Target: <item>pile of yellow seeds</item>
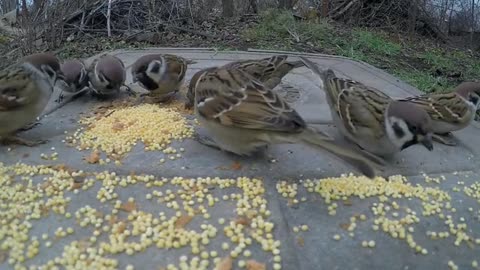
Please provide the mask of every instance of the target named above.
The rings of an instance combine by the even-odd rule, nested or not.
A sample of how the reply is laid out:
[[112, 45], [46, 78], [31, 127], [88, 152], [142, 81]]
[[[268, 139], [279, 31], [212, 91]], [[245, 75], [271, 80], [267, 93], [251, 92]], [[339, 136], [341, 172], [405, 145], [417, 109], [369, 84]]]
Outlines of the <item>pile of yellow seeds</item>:
[[[463, 243], [468, 245], [475, 244], [480, 245], [480, 238], [476, 239], [468, 234], [470, 230], [462, 217], [455, 221], [452, 214], [457, 211], [451, 204], [451, 198], [448, 192], [436, 187], [424, 187], [418, 184], [413, 186], [406, 178], [401, 176], [392, 176], [388, 180], [377, 176], [374, 180], [363, 177], [358, 177], [350, 175], [338, 178], [331, 178], [318, 180], [303, 180], [303, 187], [307, 192], [319, 194], [328, 205], [328, 211], [329, 215], [335, 215], [338, 210], [338, 205], [335, 201], [349, 202], [353, 198], [363, 199], [370, 198], [377, 198], [379, 202], [373, 202], [370, 207], [372, 224], [371, 225], [372, 230], [383, 232], [395, 239], [399, 239], [406, 242], [411, 249], [420, 254], [427, 255], [429, 251], [414, 239], [415, 224], [419, 223], [422, 217], [436, 217], [444, 221], [445, 227], [445, 232], [437, 232], [427, 231], [427, 236], [431, 239], [452, 238], [452, 244], [458, 246]], [[277, 190], [280, 195], [290, 200], [300, 192], [296, 184], [290, 184], [283, 181], [277, 184]], [[352, 216], [347, 224], [343, 228], [353, 238], [358, 220], [365, 221], [369, 218], [365, 215]], [[477, 182], [464, 189], [465, 195], [478, 199], [479, 186]], [[376, 243], [372, 240], [363, 240], [360, 246], [374, 248]], [[417, 203], [418, 208], [424, 209], [418, 214], [407, 205], [412, 205], [412, 201]], [[440, 178], [425, 177], [427, 183], [440, 183]], [[340, 240], [342, 236], [335, 234], [332, 239]], [[409, 204], [403, 203], [408, 200]]]
[[[224, 263], [229, 263], [240, 269], [249, 269], [249, 265], [268, 265], [268, 269], [282, 269], [282, 244], [276, 237], [276, 225], [272, 220], [262, 180], [243, 177], [227, 179], [209, 177], [192, 179], [183, 177], [161, 178], [151, 175], [121, 175], [108, 171], [89, 173], [62, 165], [50, 166], [32, 166], [20, 163], [10, 166], [0, 164], [0, 184], [2, 188], [0, 195], [0, 251], [8, 255], [6, 263], [15, 269], [57, 269], [68, 268], [91, 269], [135, 269], [133, 259], [125, 266], [117, 260], [118, 255], [133, 256], [151, 249], [158, 249], [163, 256], [176, 254], [178, 260], [158, 266], [168, 270], [191, 269], [232, 269], [221, 267]], [[369, 225], [373, 231], [378, 231], [402, 241], [420, 255], [428, 255], [429, 251], [420, 243], [440, 239], [450, 240], [453, 245], [480, 245], [480, 240], [473, 237], [476, 232], [468, 228], [463, 217], [456, 217], [449, 193], [437, 187], [414, 185], [406, 181], [405, 177], [396, 176], [389, 179], [377, 178], [373, 180], [363, 177], [343, 176], [339, 178], [306, 180], [298, 184], [282, 181], [277, 184], [277, 191], [289, 200], [307, 201], [296, 197], [307, 192], [309, 197], [320, 195], [328, 206], [328, 214], [334, 215], [354, 199], [373, 199], [367, 213], [352, 216], [342, 228], [345, 232], [340, 231], [332, 236], [332, 240], [340, 243], [364, 226], [357, 226], [361, 222]], [[425, 216], [444, 220], [445, 231], [427, 231], [426, 236], [419, 240], [414, 237], [415, 227]], [[307, 238], [313, 224], [300, 224], [293, 225], [293, 233], [301, 233]], [[462, 183], [466, 195], [477, 199], [478, 184], [466, 185]], [[359, 239], [359, 247], [374, 249], [378, 245], [373, 239]], [[72, 204], [79, 199], [85, 202], [84, 196], [93, 197], [97, 198], [85, 205]], [[447, 263], [451, 269], [457, 269], [454, 261]], [[225, 211], [225, 205], [230, 205], [234, 210]], [[477, 261], [472, 261], [472, 266], [479, 265]], [[47, 225], [43, 220], [49, 217]], [[415, 212], [412, 207], [422, 210]]]
[[[15, 269], [60, 269], [64, 268], [87, 269], [118, 269], [120, 264], [114, 255], [135, 255], [151, 248], [163, 250], [161, 254], [168, 254], [168, 250], [181, 249], [184, 253], [175, 264], [159, 265], [165, 269], [213, 269], [225, 258], [230, 258], [239, 267], [248, 269], [248, 265], [270, 265], [277, 270], [282, 268], [281, 243], [275, 237], [275, 225], [270, 219], [271, 213], [264, 195], [265, 189], [261, 180], [241, 177], [236, 179], [204, 178], [190, 179], [179, 177], [169, 179], [146, 175], [136, 175], [120, 176], [113, 172], [87, 173], [62, 166], [29, 166], [21, 163], [11, 166], [0, 164], [1, 206], [0, 249], [8, 254], [7, 263]], [[98, 201], [92, 201], [87, 205], [72, 204], [76, 197], [85, 196], [96, 191]], [[47, 226], [37, 228], [34, 236], [32, 232], [39, 221], [53, 214], [61, 224], [49, 222]], [[214, 209], [219, 203], [232, 205], [235, 211], [219, 212]], [[132, 197], [132, 190], [147, 189], [148, 193], [141, 192], [142, 197]], [[64, 250], [59, 253], [51, 253], [59, 248]], [[213, 241], [222, 243], [219, 245], [210, 245]], [[134, 265], [128, 265], [126, 269], [134, 269]], [[29, 261], [35, 257], [35, 265]]]
[[65, 141], [69, 144], [76, 146], [78, 150], [84, 150], [89, 149], [96, 150], [100, 150], [106, 153], [109, 158], [117, 160], [130, 151], [138, 142], [142, 142], [145, 146], [145, 150], [166, 150], [173, 140], [181, 140], [193, 136], [193, 128], [188, 124], [186, 119], [176, 109], [163, 107], [153, 104], [143, 104], [138, 106], [114, 108], [106, 112], [104, 116], [98, 118], [92, 117], [84, 118], [79, 122], [86, 126], [77, 130], [72, 136], [68, 136]]

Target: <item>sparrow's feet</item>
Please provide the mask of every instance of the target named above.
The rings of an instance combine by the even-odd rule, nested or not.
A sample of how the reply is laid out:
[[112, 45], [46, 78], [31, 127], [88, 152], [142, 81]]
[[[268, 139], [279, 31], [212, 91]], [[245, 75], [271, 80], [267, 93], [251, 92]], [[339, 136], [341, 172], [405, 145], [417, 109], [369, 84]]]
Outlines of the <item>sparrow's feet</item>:
[[199, 134], [197, 131], [194, 135], [194, 139], [198, 142], [206, 146], [208, 146], [218, 150], [222, 150], [214, 140], [210, 137], [206, 135]]
[[49, 141], [47, 140], [30, 140], [22, 138], [15, 136], [10, 136], [0, 140], [1, 143], [6, 145], [13, 144], [22, 145], [30, 147], [33, 147], [38, 145], [47, 143]]
[[459, 143], [457, 143], [455, 138], [451, 132], [443, 134], [434, 134], [432, 137], [433, 140], [442, 144], [449, 146], [455, 146]]
[[42, 124], [39, 122], [33, 122], [35, 123], [31, 123], [20, 129], [18, 130], [21, 132], [27, 131], [32, 129]]
[[127, 94], [131, 97], [137, 97], [138, 95], [138, 93], [137, 93], [130, 88], [129, 86], [125, 85], [124, 86], [126, 89]]
[[65, 97], [63, 94], [60, 94], [56, 100], [54, 100], [54, 102], [59, 103], [63, 102], [63, 101]]

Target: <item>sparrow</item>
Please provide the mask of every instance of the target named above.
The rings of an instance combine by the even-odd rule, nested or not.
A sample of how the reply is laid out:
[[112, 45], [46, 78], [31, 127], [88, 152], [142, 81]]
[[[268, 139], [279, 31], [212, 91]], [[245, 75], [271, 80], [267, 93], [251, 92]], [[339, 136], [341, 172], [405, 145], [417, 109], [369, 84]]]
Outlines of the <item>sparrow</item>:
[[[257, 80], [263, 83], [264, 86], [273, 90], [292, 69], [304, 66], [303, 61], [297, 61], [287, 62], [287, 55], [276, 55], [271, 57], [261, 59], [243, 60], [229, 63], [223, 66], [225, 68], [232, 68], [242, 70]], [[190, 86], [187, 93], [187, 101], [184, 108], [188, 109], [192, 108], [194, 101], [194, 91]]]
[[379, 90], [356, 81], [337, 77], [332, 69], [321, 71], [317, 65], [304, 57], [300, 57], [307, 67], [320, 77], [334, 123], [342, 135], [359, 146], [365, 151], [381, 157], [391, 156], [413, 145], [420, 143], [430, 151], [433, 151], [432, 136], [432, 122], [426, 111], [420, 107], [408, 102], [394, 100]]
[[424, 109], [429, 115], [432, 120], [432, 129], [435, 134], [433, 138], [437, 141], [447, 145], [457, 145], [452, 138], [451, 132], [460, 130], [466, 127], [474, 120], [476, 111], [479, 107], [480, 101], [480, 83], [476, 82], [463, 82], [455, 88], [452, 92], [446, 93], [434, 93], [401, 99], [416, 105]]
[[287, 55], [276, 55], [271, 57], [261, 59], [237, 61], [226, 64], [224, 67], [231, 68], [236, 68], [246, 72], [247, 73], [264, 84], [267, 88], [273, 89], [281, 82], [282, 78], [288, 74], [292, 70], [304, 66], [304, 63], [301, 61], [297, 61], [287, 62]]
[[61, 89], [71, 93], [75, 93], [79, 91], [88, 86], [88, 76], [86, 67], [85, 63], [81, 60], [77, 59], [69, 60], [61, 64], [61, 70], [65, 76], [65, 80], [64, 80], [68, 87]]
[[197, 139], [200, 143], [242, 156], [250, 156], [254, 153], [272, 144], [291, 143], [304, 143], [326, 151], [354, 165], [365, 175], [369, 177], [375, 177], [375, 166], [379, 165], [360, 154], [335, 144], [329, 136], [308, 126], [302, 118], [289, 104], [279, 97], [276, 93], [242, 70], [231, 67], [213, 67], [199, 71], [194, 75], [191, 83], [194, 84], [195, 98], [195, 112], [200, 124], [211, 133], [211, 137], [196, 134]]
[[[111, 55], [105, 54], [94, 60], [89, 67], [87, 71], [88, 76], [88, 80], [89, 86], [95, 95], [102, 97], [109, 96], [119, 93], [121, 87], [125, 86], [126, 75], [125, 66], [123, 62], [118, 58]], [[128, 94], [133, 94], [133, 92], [127, 87]]]
[[78, 59], [68, 60], [61, 64], [60, 68], [66, 79], [57, 81], [57, 84], [61, 90], [61, 92], [57, 101], [60, 102], [64, 99], [63, 92], [67, 92], [76, 94], [77, 93], [86, 87], [88, 87], [88, 76], [86, 67], [85, 63], [81, 60]]
[[170, 97], [177, 93], [185, 78], [188, 64], [195, 63], [178, 56], [169, 54], [151, 54], [149, 55], [145, 55], [136, 60], [132, 67], [131, 74], [132, 72], [133, 83], [137, 82], [144, 88], [149, 91], [149, 96], [156, 97]]
[[5, 143], [13, 143], [22, 144], [28, 146], [34, 146], [46, 142], [45, 140], [31, 141], [14, 136], [15, 132], [35, 121], [47, 105], [54, 89], [54, 86], [58, 79], [64, 80], [64, 76], [61, 70], [59, 61], [54, 55], [47, 53], [39, 53], [24, 57], [20, 62], [11, 68], [0, 71], [0, 139]]

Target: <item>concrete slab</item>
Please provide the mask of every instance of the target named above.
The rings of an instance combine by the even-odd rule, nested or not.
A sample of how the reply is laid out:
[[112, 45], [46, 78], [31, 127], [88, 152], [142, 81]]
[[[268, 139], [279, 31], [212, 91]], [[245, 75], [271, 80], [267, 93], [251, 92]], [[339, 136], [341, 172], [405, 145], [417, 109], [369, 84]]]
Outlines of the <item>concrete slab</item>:
[[[372, 207], [384, 200], [378, 196], [362, 199], [347, 195], [339, 201], [336, 216], [329, 216], [331, 204], [326, 203], [319, 193], [304, 187], [305, 179], [317, 179], [338, 176], [342, 173], [351, 172], [352, 168], [334, 158], [303, 145], [289, 145], [273, 146], [261, 157], [241, 158], [205, 147], [190, 139], [172, 143], [173, 148], [186, 148], [182, 158], [162, 164], [158, 161], [166, 155], [159, 151], [144, 151], [141, 145], [137, 145], [122, 161], [123, 165], [89, 165], [82, 159], [91, 153], [65, 146], [65, 132], [71, 134], [79, 128], [78, 119], [92, 110], [99, 102], [86, 95], [43, 119], [42, 125], [21, 135], [30, 138], [43, 138], [51, 140], [48, 144], [33, 148], [17, 147], [0, 147], [0, 162], [9, 165], [19, 162], [35, 165], [44, 164], [65, 164], [69, 167], [91, 173], [108, 170], [125, 177], [133, 172], [171, 179], [177, 175], [185, 178], [208, 177], [232, 178], [247, 177], [260, 179], [257, 187], [244, 188], [233, 185], [228, 189], [210, 183], [207, 193], [219, 200], [214, 207], [208, 208], [209, 218], [198, 214], [185, 227], [198, 233], [203, 230], [201, 224], [209, 224], [218, 228], [218, 233], [206, 244], [201, 246], [203, 251], [217, 250], [219, 257], [227, 256], [237, 245], [227, 238], [223, 231], [230, 221], [238, 219], [239, 199], [223, 200], [224, 196], [239, 194], [247, 195], [256, 190], [265, 190], [257, 195], [264, 200], [270, 215], [263, 215], [265, 220], [275, 225], [272, 237], [281, 243], [280, 250], [282, 269], [447, 269], [450, 259], [462, 269], [471, 267], [472, 260], [480, 260], [479, 243], [474, 243], [479, 237], [478, 189], [467, 194], [463, 188], [477, 184], [480, 146], [476, 124], [456, 134], [461, 143], [459, 147], [449, 147], [436, 144], [434, 152], [428, 152], [421, 147], [413, 147], [399, 154], [386, 170], [384, 175], [407, 174], [409, 183], [436, 188], [452, 197], [449, 202], [456, 210], [446, 207], [446, 201], [441, 202], [443, 219], [437, 214], [427, 217], [421, 216], [425, 203], [436, 200], [433, 195], [429, 198], [390, 198], [400, 204], [399, 217], [389, 216], [391, 221], [407, 215], [406, 208], [417, 212], [419, 221], [411, 224], [413, 239], [429, 253], [423, 256], [408, 246], [407, 242], [372, 229], [377, 215], [372, 214]], [[342, 140], [328, 122], [332, 120], [321, 90], [316, 87], [318, 80], [307, 68], [300, 68], [287, 75], [279, 89], [285, 88], [296, 89], [299, 94], [291, 101], [305, 120], [315, 123], [326, 122], [320, 128]], [[309, 58], [324, 66], [330, 66], [340, 74], [376, 87], [395, 97], [403, 97], [418, 93], [413, 87], [384, 72], [365, 64], [340, 57], [308, 54]], [[187, 72], [187, 81], [197, 71], [206, 67], [220, 65], [236, 60], [268, 57], [272, 52], [260, 51], [238, 52], [217, 52], [207, 49], [152, 48], [143, 50], [111, 52], [129, 65], [142, 55], [149, 53], [173, 53], [197, 61]], [[81, 229], [75, 219], [67, 219], [60, 215], [53, 214], [34, 222], [29, 235], [40, 237], [44, 233], [53, 234], [58, 226], [75, 228], [75, 233], [64, 238], [54, 240], [51, 248], [45, 248], [43, 239], [39, 255], [26, 261], [24, 265], [43, 265], [57, 256], [61, 256], [65, 246], [76, 240], [89, 239], [95, 230], [91, 225]], [[181, 255], [187, 255], [190, 259], [201, 254], [192, 254], [194, 248], [187, 246], [180, 249], [157, 248], [154, 244], [143, 251], [131, 255], [106, 253], [104, 257], [118, 260], [118, 268], [124, 269], [128, 263], [139, 269], [161, 269], [169, 264], [179, 265]], [[163, 203], [145, 198], [154, 191], [139, 182], [124, 187], [114, 186], [112, 191], [125, 203], [129, 197], [134, 197], [140, 211], [157, 215], [163, 211], [168, 219], [173, 218], [177, 212]], [[67, 190], [61, 196], [71, 198], [67, 211], [73, 214], [80, 208], [88, 205], [104, 214], [112, 213], [113, 202], [101, 202], [96, 197], [105, 182], [95, 181], [94, 186], [77, 194]], [[445, 221], [447, 215], [451, 215], [456, 225], [466, 223], [469, 240], [462, 241], [458, 246], [453, 245], [457, 236], [452, 235], [441, 240], [429, 240], [426, 231], [449, 231]], [[239, 260], [253, 259], [267, 264], [267, 269], [275, 269], [275, 253], [263, 251], [261, 243], [254, 242], [247, 247], [253, 255], [234, 260], [236, 270]], [[282, 180], [287, 185], [299, 184], [298, 193], [293, 198], [285, 199], [277, 187]], [[365, 214], [366, 221], [358, 221], [353, 237], [345, 226], [355, 214]], [[176, 193], [183, 188], [166, 179], [165, 185], [153, 189], [165, 193], [169, 189]], [[447, 180], [436, 183], [426, 183], [421, 173], [432, 175], [443, 174]], [[59, 155], [57, 162], [40, 159], [40, 153], [52, 153], [52, 146]], [[111, 236], [107, 232], [100, 234], [91, 246], [97, 248]], [[376, 248], [363, 248], [361, 242], [375, 240]], [[250, 237], [255, 228], [249, 223], [242, 233]], [[0, 253], [0, 269], [14, 269], [7, 260], [2, 264]], [[293, 227], [308, 225], [308, 231], [293, 232]], [[397, 190], [409, 187], [398, 185], [388, 187]], [[223, 242], [230, 243], [227, 250], [220, 249]], [[218, 218], [223, 218], [228, 221], [219, 227]], [[46, 177], [35, 178], [36, 184], [45, 181]], [[213, 269], [213, 259], [209, 258], [210, 265], [205, 269]], [[342, 238], [338, 241], [332, 238], [336, 233]], [[294, 199], [301, 201], [304, 196], [306, 202], [292, 203]], [[293, 59], [301, 53], [288, 53]], [[8, 201], [7, 197], [2, 197], [3, 205]], [[118, 216], [125, 220], [127, 212]], [[180, 206], [184, 200], [176, 198]], [[371, 182], [364, 182], [368, 185], [376, 186]], [[0, 245], [6, 241], [0, 237]], [[129, 73], [127, 80], [132, 81]]]

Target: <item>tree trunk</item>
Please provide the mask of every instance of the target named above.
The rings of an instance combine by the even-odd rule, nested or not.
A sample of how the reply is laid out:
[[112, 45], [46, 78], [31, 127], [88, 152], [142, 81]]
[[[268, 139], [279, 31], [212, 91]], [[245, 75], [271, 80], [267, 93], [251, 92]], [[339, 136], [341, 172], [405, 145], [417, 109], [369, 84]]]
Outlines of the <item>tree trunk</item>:
[[0, 9], [4, 12], [2, 13], [7, 13], [15, 9], [16, 7], [16, 0], [2, 0], [1, 3]]
[[233, 0], [222, 0], [223, 15], [225, 18], [229, 18], [234, 16], [234, 5]]
[[250, 8], [252, 8], [252, 12], [255, 14], [257, 14], [258, 13], [257, 0], [251, 0], [249, 1], [250, 3]]
[[21, 1], [22, 5], [22, 15], [24, 16], [28, 16], [28, 9], [26, 0], [23, 0]]
[[329, 9], [329, 2], [331, 1], [327, 0], [323, 0], [322, 2], [322, 6], [321, 13], [323, 18], [324, 18], [328, 17]]
[[279, 8], [291, 10], [293, 7], [293, 0], [279, 0]]
[[471, 48], [474, 48], [474, 43], [473, 45], [474, 40], [475, 24], [475, 0], [472, 0], [471, 13], [471, 34], [470, 38]]

